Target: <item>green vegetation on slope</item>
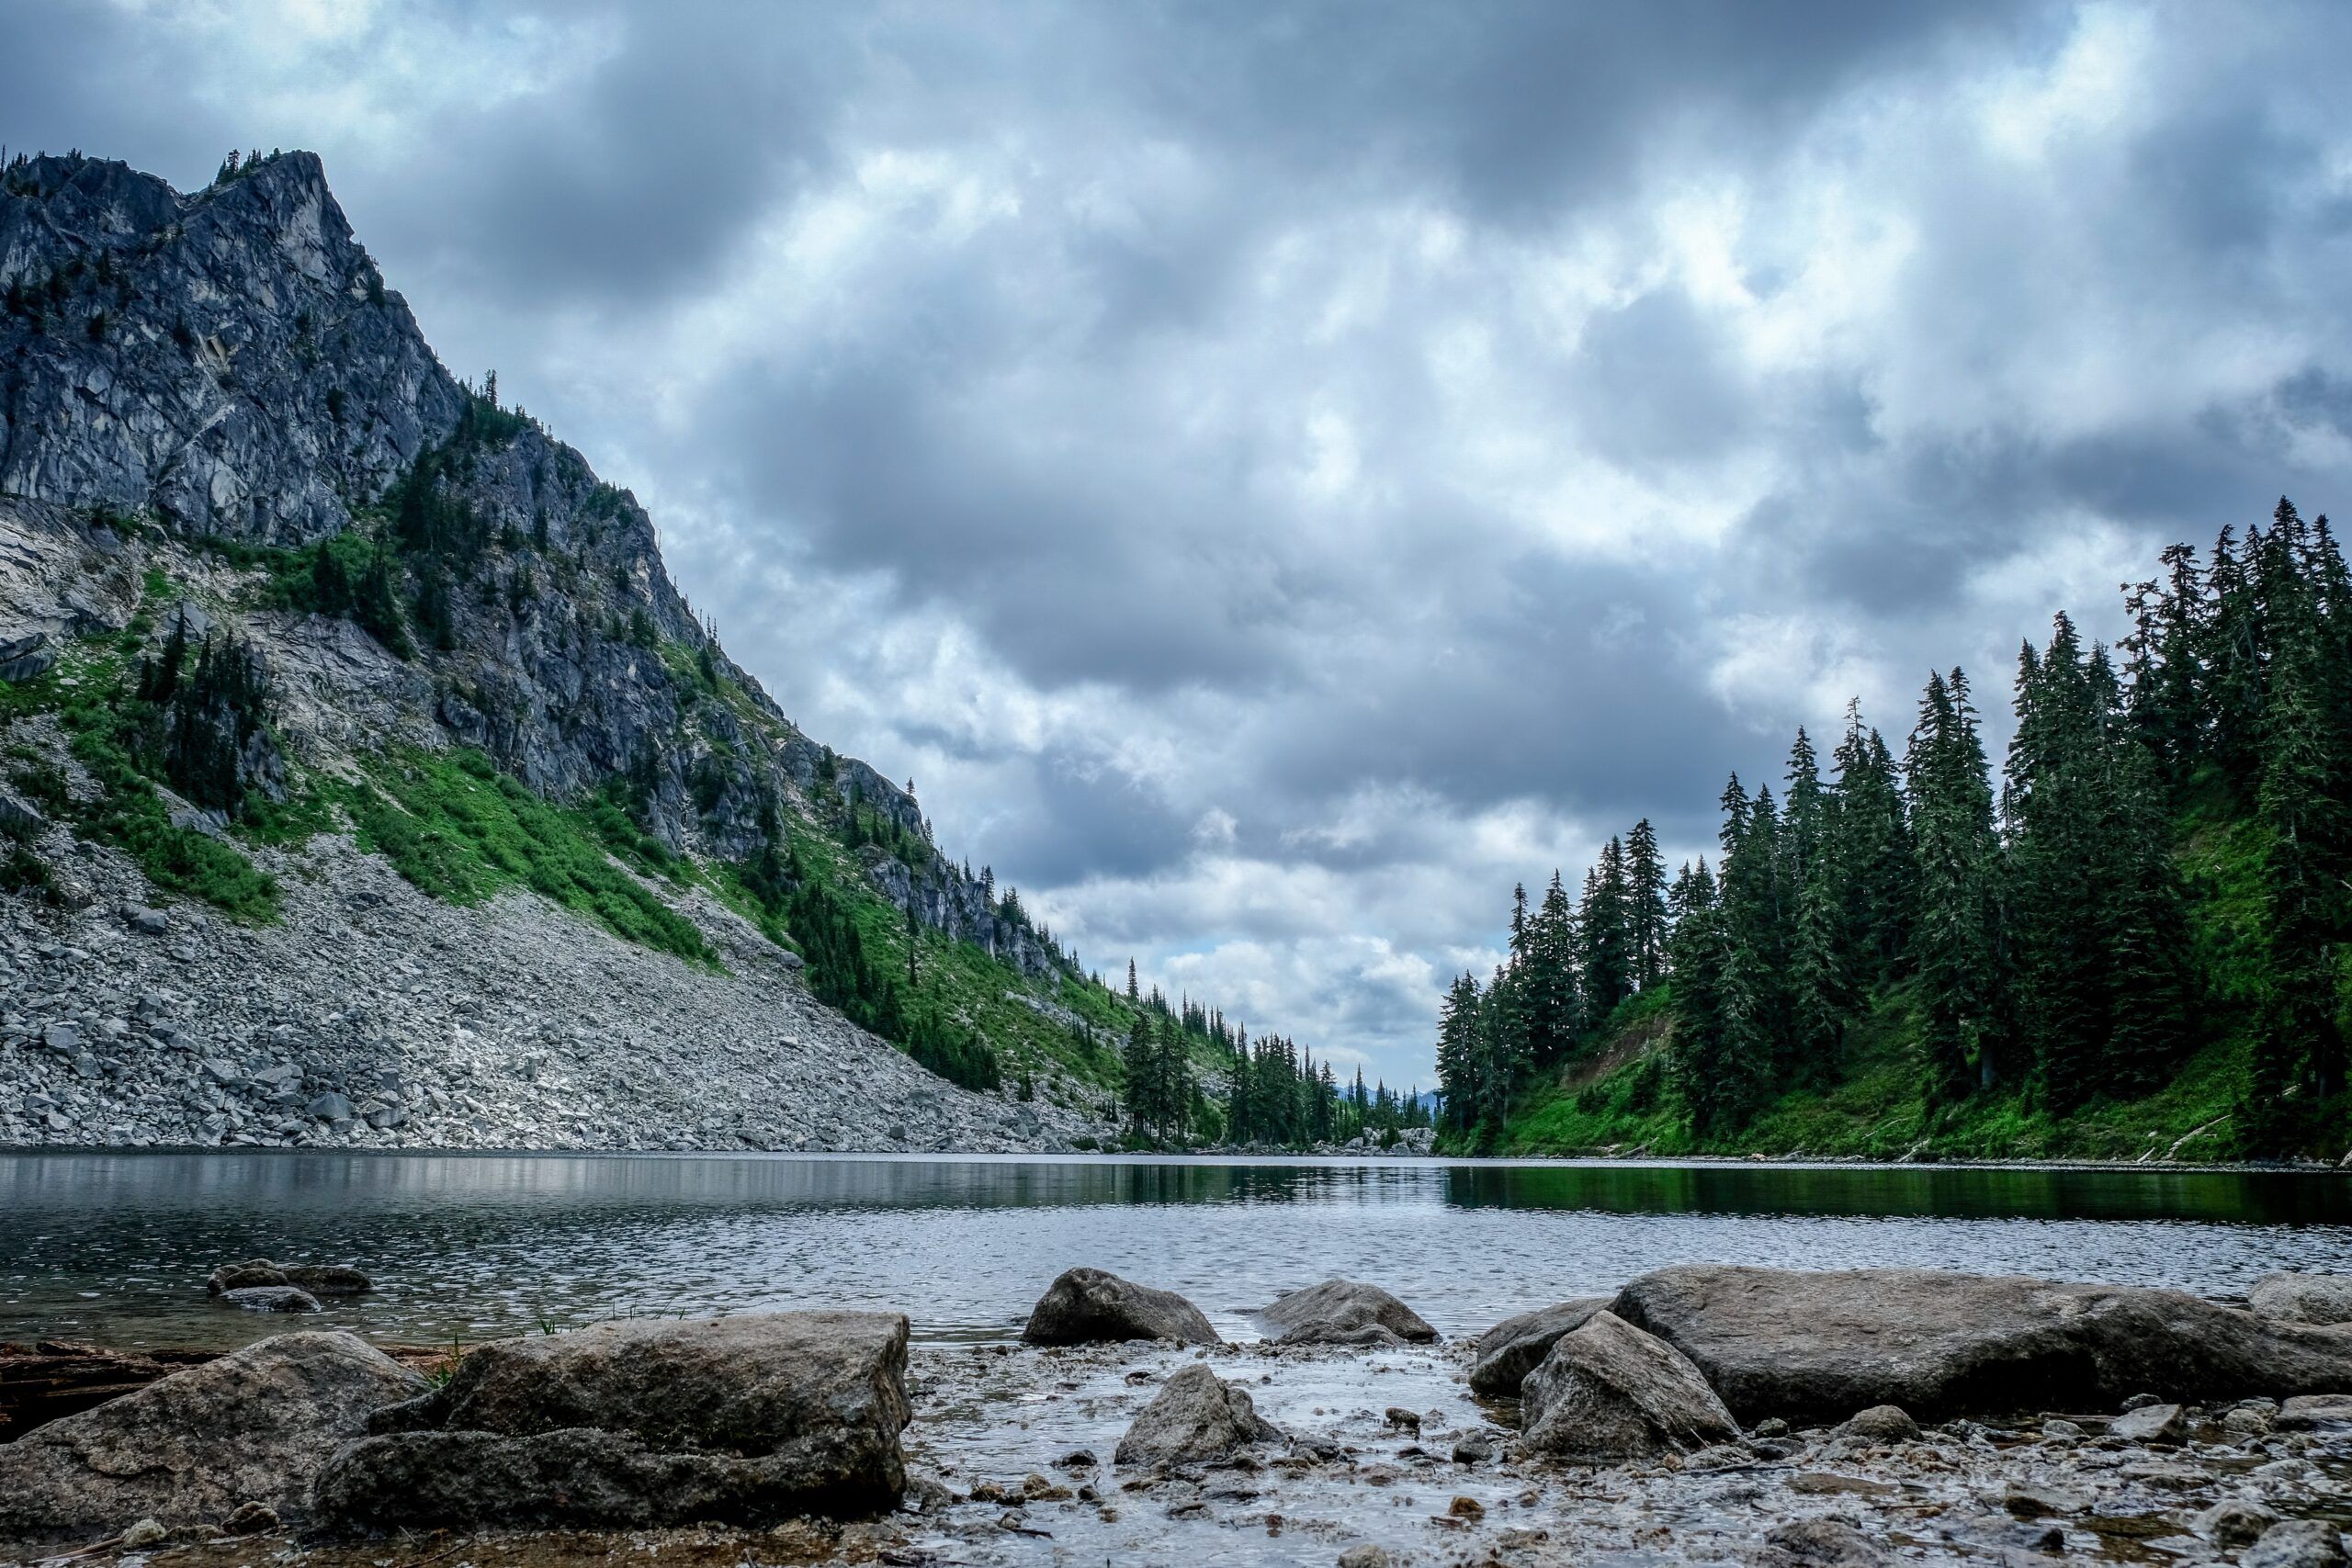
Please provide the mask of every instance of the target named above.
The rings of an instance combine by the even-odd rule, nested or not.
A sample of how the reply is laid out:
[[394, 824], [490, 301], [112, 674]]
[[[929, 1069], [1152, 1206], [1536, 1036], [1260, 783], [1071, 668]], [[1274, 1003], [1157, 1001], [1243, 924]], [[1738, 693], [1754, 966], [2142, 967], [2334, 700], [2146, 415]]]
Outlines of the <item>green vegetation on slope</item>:
[[[2307, 525], [2283, 499], [2267, 528], [2223, 532], [2205, 565], [2185, 546], [2165, 551], [2165, 576], [2129, 590], [2135, 627], [2115, 660], [2060, 615], [2046, 647], [2022, 649], [2014, 690], [2015, 730], [1997, 776], [1983, 748], [1970, 682], [1961, 670], [1931, 675], [1902, 761], [1853, 710], [1826, 776], [1800, 729], [1781, 794], [1728, 784], [1717, 864], [1686, 864], [1669, 885], [1646, 824], [1607, 847], [1573, 908], [1557, 876], [1535, 910], [1518, 894], [1509, 960], [1485, 987], [1465, 975], [1448, 992], [1439, 1049], [1450, 1144], [1512, 1152], [1574, 1152], [1621, 1145], [1662, 1152], [2134, 1158], [2340, 1155], [2352, 1129], [2352, 576], [2324, 517]], [[1648, 1003], [1656, 1028], [1626, 1015]]]
[[716, 964], [717, 957], [697, 928], [616, 863], [593, 816], [545, 802], [475, 750], [463, 750], [441, 757], [405, 748], [379, 758], [364, 783], [341, 793], [361, 846], [383, 854], [404, 878], [433, 896], [458, 905], [477, 904], [510, 886], [528, 887], [551, 902], [587, 916], [625, 940], [702, 964]]

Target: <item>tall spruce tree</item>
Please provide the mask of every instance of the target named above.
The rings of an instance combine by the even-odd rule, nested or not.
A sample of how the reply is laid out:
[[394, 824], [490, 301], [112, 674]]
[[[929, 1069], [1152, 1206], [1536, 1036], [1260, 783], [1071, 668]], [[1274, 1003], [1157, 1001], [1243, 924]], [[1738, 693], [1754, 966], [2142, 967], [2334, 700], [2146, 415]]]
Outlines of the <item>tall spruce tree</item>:
[[1930, 675], [1905, 761], [1917, 895], [1912, 940], [1926, 1017], [1922, 1051], [1924, 1080], [1930, 1100], [1945, 1104], [1995, 1082], [1999, 1075], [2000, 984], [1996, 873], [1997, 852], [1991, 786], [1965, 676], [1956, 670]]

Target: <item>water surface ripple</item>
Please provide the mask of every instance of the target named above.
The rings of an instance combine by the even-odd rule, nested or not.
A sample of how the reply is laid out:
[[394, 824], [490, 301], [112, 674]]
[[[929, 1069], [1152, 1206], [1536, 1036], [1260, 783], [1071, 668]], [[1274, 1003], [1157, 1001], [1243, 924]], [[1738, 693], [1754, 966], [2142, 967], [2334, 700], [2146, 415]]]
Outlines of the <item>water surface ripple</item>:
[[359, 1263], [379, 1278], [375, 1295], [331, 1307], [327, 1318], [384, 1341], [445, 1343], [620, 1315], [666, 1315], [826, 1305], [900, 1309], [929, 1340], [1008, 1338], [1055, 1272], [1085, 1262], [1185, 1292], [1231, 1337], [1254, 1334], [1248, 1312], [1283, 1290], [1339, 1273], [1387, 1285], [1450, 1336], [1571, 1294], [1601, 1292], [1668, 1262], [1721, 1261], [1804, 1267], [1928, 1266], [2154, 1284], [2232, 1295], [2278, 1268], [2352, 1269], [2352, 1182], [2327, 1174], [1582, 1163], [892, 1156], [605, 1156], [256, 1153], [248, 1155], [33, 1154], [0, 1156], [0, 1339], [70, 1337], [129, 1345], [229, 1346], [288, 1325], [209, 1302], [200, 1281], [217, 1261], [250, 1256]]

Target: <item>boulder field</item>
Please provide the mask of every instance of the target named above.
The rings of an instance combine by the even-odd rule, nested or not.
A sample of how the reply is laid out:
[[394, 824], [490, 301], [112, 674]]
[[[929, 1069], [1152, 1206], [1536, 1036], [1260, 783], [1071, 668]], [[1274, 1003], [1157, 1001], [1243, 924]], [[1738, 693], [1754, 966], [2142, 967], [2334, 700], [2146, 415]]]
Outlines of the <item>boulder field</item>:
[[[2301, 1517], [2310, 1454], [2352, 1432], [2352, 1332], [2169, 1292], [1906, 1270], [1815, 1273], [1697, 1266], [1645, 1274], [1611, 1298], [1579, 1297], [1503, 1321], [1474, 1342], [1442, 1346], [1427, 1322], [1377, 1286], [1338, 1280], [1286, 1294], [1261, 1314], [1280, 1337], [1230, 1347], [1184, 1297], [1082, 1268], [1056, 1278], [1027, 1320], [1028, 1351], [974, 1346], [909, 1384], [909, 1324], [896, 1314], [807, 1311], [689, 1321], [635, 1320], [482, 1345], [435, 1385], [348, 1333], [288, 1333], [176, 1371], [0, 1444], [0, 1562], [19, 1546], [116, 1549], [225, 1531], [283, 1529], [321, 1542], [430, 1529], [633, 1531], [865, 1520], [983, 1502], [1005, 1507], [995, 1540], [1029, 1540], [1021, 1509], [1067, 1504], [1106, 1529], [1130, 1494], [1165, 1499], [1170, 1521], [1240, 1505], [1271, 1486], [1402, 1485], [1434, 1468], [1495, 1484], [1441, 1503], [1451, 1529], [1471, 1529], [1554, 1476], [1605, 1474], [1663, 1506], [1677, 1478], [1805, 1466], [1786, 1483], [1793, 1496], [1899, 1497], [1910, 1454], [1927, 1477], [1973, 1466], [2000, 1516], [2059, 1540], [2103, 1488], [2171, 1489], [2184, 1500], [2177, 1528], [2246, 1563], [2340, 1562], [2334, 1527]], [[1042, 1467], [1069, 1474], [955, 1489], [910, 1462], [901, 1441], [922, 1401], [943, 1400], [939, 1422], [1056, 1431], [1058, 1404], [1039, 1390], [1108, 1389], [1125, 1428], [1069, 1430]], [[1885, 1560], [1850, 1520], [1782, 1515], [1758, 1522], [1752, 1556], [1772, 1563]], [[1399, 1371], [1431, 1379], [1418, 1400], [1351, 1416], [1283, 1392], [1286, 1381], [1354, 1387], [1352, 1366], [1390, 1388]], [[2269, 1301], [2324, 1299], [2329, 1282], [2301, 1276]], [[2205, 1462], [2221, 1451], [2275, 1455], [2259, 1470]], [[1493, 1537], [1529, 1544], [1541, 1521], [1523, 1514]], [[1984, 1443], [1980, 1420], [2002, 1420], [2028, 1440]], [[1087, 1479], [1108, 1448], [1115, 1495]]]

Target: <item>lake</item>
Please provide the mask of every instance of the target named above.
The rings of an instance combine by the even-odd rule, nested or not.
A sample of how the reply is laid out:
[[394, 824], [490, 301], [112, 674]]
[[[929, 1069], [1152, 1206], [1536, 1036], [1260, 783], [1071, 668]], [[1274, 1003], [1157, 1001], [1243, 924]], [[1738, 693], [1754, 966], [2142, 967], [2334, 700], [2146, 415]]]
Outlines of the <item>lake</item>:
[[1387, 1286], [1451, 1337], [1567, 1295], [1607, 1292], [1643, 1270], [1681, 1261], [1745, 1262], [1794, 1267], [1928, 1266], [2164, 1285], [2229, 1296], [2274, 1269], [2352, 1269], [2352, 1180], [2317, 1173], [1702, 1164], [1179, 1159], [1076, 1156], [478, 1156], [259, 1153], [246, 1154], [26, 1154], [0, 1156], [0, 1338], [82, 1337], [117, 1345], [224, 1347], [285, 1329], [289, 1322], [217, 1304], [202, 1280], [218, 1262], [252, 1256], [359, 1264], [380, 1288], [319, 1317], [387, 1342], [448, 1343], [613, 1317], [826, 1306], [899, 1309], [925, 1341], [1010, 1339], [1055, 1273], [1080, 1263], [1188, 1294], [1229, 1337], [1253, 1335], [1250, 1309], [1335, 1273]]

